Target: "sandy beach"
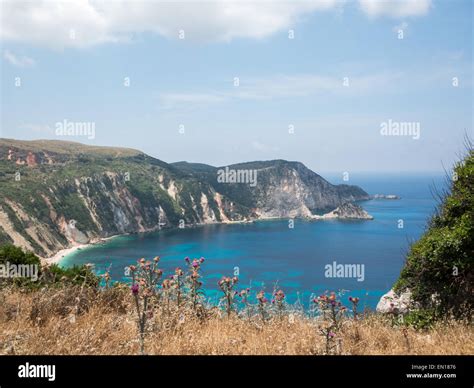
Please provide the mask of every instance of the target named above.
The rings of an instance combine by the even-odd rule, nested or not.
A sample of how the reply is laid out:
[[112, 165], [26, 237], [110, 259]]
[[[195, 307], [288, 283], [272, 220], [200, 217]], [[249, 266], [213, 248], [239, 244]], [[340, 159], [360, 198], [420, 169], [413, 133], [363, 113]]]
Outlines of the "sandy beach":
[[65, 249], [63, 249], [59, 251], [54, 255], [48, 258], [41, 258], [42, 263], [50, 265], [51, 264], [58, 264], [62, 258], [63, 258], [67, 255], [72, 253], [77, 250], [88, 246], [93, 244], [78, 244]]
[[59, 251], [54, 255], [48, 258], [41, 258], [42, 263], [50, 265], [53, 264], [57, 264], [66, 256], [78, 250], [97, 244], [103, 243], [121, 235], [116, 235], [110, 237], [97, 239], [85, 244], [81, 244], [75, 243], [70, 247], [63, 249]]

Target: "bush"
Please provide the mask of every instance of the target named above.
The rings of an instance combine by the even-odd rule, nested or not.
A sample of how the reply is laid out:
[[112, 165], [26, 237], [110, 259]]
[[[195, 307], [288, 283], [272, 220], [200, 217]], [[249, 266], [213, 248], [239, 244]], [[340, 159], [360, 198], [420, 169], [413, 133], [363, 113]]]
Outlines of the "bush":
[[59, 283], [73, 285], [83, 285], [87, 287], [97, 288], [99, 286], [100, 280], [98, 276], [94, 274], [90, 266], [86, 265], [80, 266], [75, 265], [70, 268], [64, 268], [60, 267], [56, 264], [53, 264], [48, 267], [43, 267], [42, 279], [45, 283], [52, 284]]
[[432, 328], [435, 322], [435, 312], [431, 310], [426, 309], [424, 310], [417, 310], [410, 312], [404, 316], [404, 321], [403, 321], [405, 325], [410, 326], [417, 330], [427, 330]]
[[21, 250], [23, 249], [15, 246], [11, 244], [6, 244], [0, 247], [0, 264], [5, 264], [8, 262], [12, 264], [25, 264], [36, 265], [40, 266], [40, 260], [34, 253], [26, 251]]
[[99, 285], [99, 277], [93, 273], [91, 267], [87, 265], [79, 266], [75, 266], [71, 268], [62, 268], [55, 264], [48, 266], [42, 266], [39, 258], [33, 252], [25, 251], [21, 248], [10, 244], [0, 246], [0, 264], [6, 265], [8, 263], [18, 265], [38, 265], [38, 279], [35, 281], [29, 278], [0, 278], [0, 286], [13, 285], [20, 287], [33, 289], [48, 286], [82, 285], [81, 286], [97, 288]]
[[397, 293], [409, 288], [412, 292], [414, 301], [419, 303], [422, 309], [428, 309], [434, 318], [438, 318], [452, 315], [456, 318], [466, 318], [471, 319], [474, 305], [474, 193], [474, 152], [469, 142], [468, 153], [464, 160], [455, 166], [450, 191], [442, 200], [437, 213], [432, 219], [427, 230], [420, 240], [413, 244], [407, 257], [407, 262], [394, 288]]

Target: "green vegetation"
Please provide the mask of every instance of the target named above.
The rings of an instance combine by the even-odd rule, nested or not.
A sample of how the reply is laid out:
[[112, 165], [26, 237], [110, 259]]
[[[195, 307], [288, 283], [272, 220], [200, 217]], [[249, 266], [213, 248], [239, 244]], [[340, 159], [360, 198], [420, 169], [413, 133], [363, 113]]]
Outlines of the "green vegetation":
[[41, 265], [40, 260], [33, 252], [24, 251], [19, 247], [9, 244], [0, 246], [0, 264], [6, 264], [7, 262], [18, 265], [21, 264], [26, 264]]
[[89, 212], [85, 205], [83, 201], [76, 192], [65, 192], [61, 197], [61, 201], [58, 201], [56, 209], [62, 214], [67, 214], [69, 220], [74, 220], [77, 222], [76, 227], [81, 230], [92, 231], [97, 231], [97, 228], [90, 216]]
[[398, 292], [407, 289], [411, 289], [414, 301], [427, 311], [431, 311], [436, 318], [452, 315], [457, 318], [466, 318], [471, 319], [474, 305], [474, 179], [474, 151], [469, 143], [467, 154], [463, 161], [455, 165], [449, 194], [444, 195], [437, 214], [433, 217], [426, 232], [417, 242], [413, 244], [407, 257], [407, 261], [394, 290]]
[[[42, 140], [38, 141], [27, 141], [0, 139], [0, 197], [0, 243], [8, 243], [24, 239], [28, 248], [44, 257], [68, 246], [71, 239], [80, 242], [118, 234], [155, 230], [162, 227], [178, 227], [182, 219], [187, 226], [208, 221], [207, 208], [214, 213], [217, 222], [227, 218], [234, 221], [256, 218], [256, 208], [272, 210], [284, 216], [291, 209], [335, 208], [345, 201], [369, 197], [357, 186], [333, 186], [300, 163], [278, 160], [237, 164], [230, 168], [258, 170], [258, 185], [252, 187], [247, 184], [231, 184], [218, 182], [217, 168], [203, 164], [183, 163], [169, 164], [135, 150], [120, 148], [91, 146], [72, 142]], [[288, 184], [301, 195], [280, 195]], [[207, 206], [203, 206], [201, 202], [204, 194], [207, 198]]]
[[6, 233], [4, 229], [0, 226], [0, 245], [2, 244], [6, 244], [13, 243], [13, 239]]
[[96, 288], [99, 284], [99, 277], [95, 275], [90, 266], [74, 266], [71, 268], [62, 268], [55, 264], [48, 266], [42, 266], [39, 258], [33, 253], [22, 249], [11, 244], [0, 245], [0, 265], [14, 264], [17, 265], [36, 265], [38, 270], [38, 279], [34, 280], [27, 278], [0, 278], [0, 287], [13, 285], [25, 289], [39, 289], [46, 286], [63, 287], [74, 285], [78, 285]]

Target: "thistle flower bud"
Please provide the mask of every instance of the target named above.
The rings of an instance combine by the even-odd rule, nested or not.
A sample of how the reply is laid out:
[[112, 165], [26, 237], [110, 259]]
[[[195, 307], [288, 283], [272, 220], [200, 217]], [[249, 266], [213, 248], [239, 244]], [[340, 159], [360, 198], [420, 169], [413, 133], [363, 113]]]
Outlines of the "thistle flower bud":
[[139, 285], [137, 284], [133, 284], [131, 288], [132, 293], [133, 295], [137, 295], [139, 291]]

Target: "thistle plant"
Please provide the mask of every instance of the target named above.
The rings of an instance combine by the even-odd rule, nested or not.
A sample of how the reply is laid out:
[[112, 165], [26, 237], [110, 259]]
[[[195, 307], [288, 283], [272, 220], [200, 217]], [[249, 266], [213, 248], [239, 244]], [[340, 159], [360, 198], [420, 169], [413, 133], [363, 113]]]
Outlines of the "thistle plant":
[[219, 286], [224, 295], [221, 300], [225, 303], [225, 307], [228, 317], [230, 317], [231, 313], [234, 309], [234, 297], [239, 294], [234, 289], [234, 287], [238, 281], [237, 277], [230, 278], [224, 276], [218, 283]]
[[193, 308], [195, 311], [200, 302], [200, 299], [203, 294], [202, 287], [203, 284], [200, 280], [201, 276], [200, 272], [201, 266], [205, 259], [203, 258], [190, 260], [188, 256], [185, 259], [188, 265], [188, 272], [189, 274], [186, 278], [189, 294], [190, 300]]
[[285, 307], [285, 296], [284, 292], [280, 289], [280, 290], [274, 292], [272, 303], [272, 304], [276, 305], [277, 313], [280, 319], [284, 319], [283, 318]]
[[354, 320], [357, 320], [358, 314], [357, 309], [359, 301], [359, 298], [357, 297], [349, 297], [349, 300], [352, 304], [352, 308], [353, 316]]
[[317, 306], [319, 310], [322, 314], [324, 319], [326, 319], [330, 321], [335, 330], [339, 329], [343, 315], [345, 314], [346, 308], [340, 301], [338, 301], [335, 293], [331, 292], [329, 295], [325, 294], [321, 295], [313, 300], [313, 301]]
[[323, 324], [320, 330], [321, 335], [325, 337], [325, 344], [326, 354], [334, 353], [334, 350], [337, 349], [336, 338], [337, 334], [340, 329], [342, 323], [342, 319], [346, 311], [346, 307], [342, 306], [341, 302], [337, 300], [336, 294], [333, 292], [328, 295], [324, 294], [313, 299], [313, 303], [317, 306], [318, 310], [322, 313]]
[[246, 311], [248, 320], [250, 321], [251, 317], [251, 306], [249, 302], [250, 287], [245, 289], [241, 290], [238, 294], [241, 299], [244, 306], [244, 310]]
[[170, 306], [171, 292], [174, 286], [174, 280], [172, 275], [170, 279], [164, 279], [162, 283], [162, 291], [163, 293], [166, 306], [166, 314], [169, 315], [170, 313]]
[[144, 354], [144, 346], [145, 332], [147, 320], [153, 316], [153, 312], [150, 308], [150, 302], [151, 298], [156, 297], [156, 287], [164, 271], [158, 268], [159, 257], [154, 257], [153, 262], [147, 261], [143, 258], [139, 260], [137, 266], [132, 265], [129, 267], [132, 277], [132, 284], [131, 289], [135, 304], [137, 316], [137, 324], [139, 332], [140, 350], [141, 354]]
[[257, 295], [258, 307], [258, 311], [263, 323], [265, 323], [267, 314], [266, 310], [266, 306], [268, 302], [268, 301], [263, 290], [261, 290]]
[[184, 271], [179, 267], [178, 266], [175, 270], [175, 274], [171, 276], [172, 283], [171, 284], [173, 288], [174, 288], [176, 292], [176, 296], [177, 306], [179, 308], [181, 304], [183, 291], [184, 281], [183, 282], [184, 275]]
[[109, 288], [109, 284], [111, 279], [111, 277], [110, 273], [109, 268], [105, 271], [105, 273], [99, 276], [104, 280], [104, 288], [107, 289]]

